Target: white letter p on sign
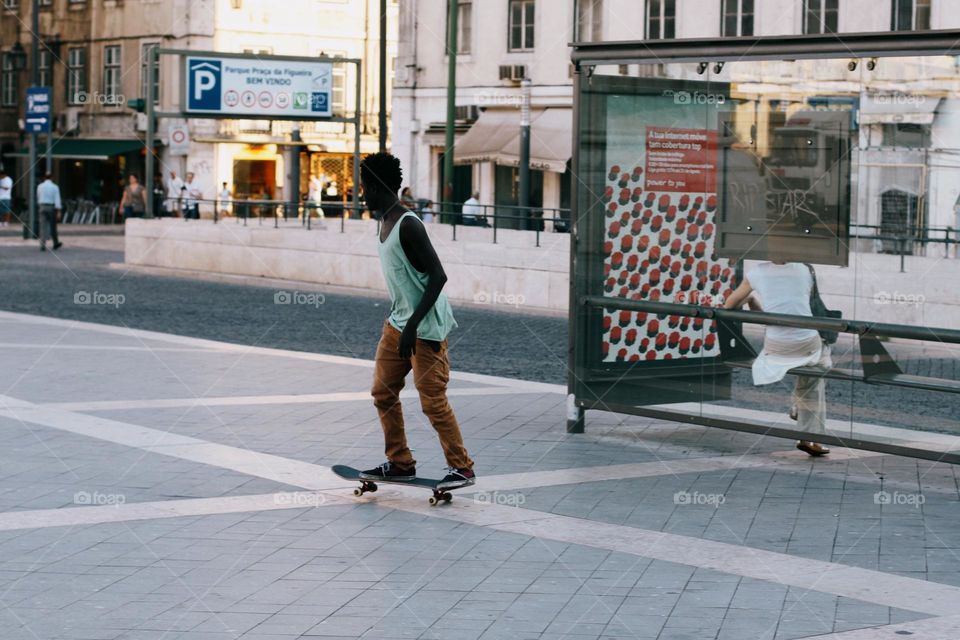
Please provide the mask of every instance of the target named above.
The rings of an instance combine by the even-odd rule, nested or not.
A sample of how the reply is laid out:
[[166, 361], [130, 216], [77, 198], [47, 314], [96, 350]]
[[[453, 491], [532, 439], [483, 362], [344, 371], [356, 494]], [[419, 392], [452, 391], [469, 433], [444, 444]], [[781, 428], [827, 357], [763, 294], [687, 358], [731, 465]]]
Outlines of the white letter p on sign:
[[194, 69], [194, 100], [201, 100], [203, 92], [213, 89], [216, 85], [217, 78], [215, 74], [209, 70], [205, 69]]

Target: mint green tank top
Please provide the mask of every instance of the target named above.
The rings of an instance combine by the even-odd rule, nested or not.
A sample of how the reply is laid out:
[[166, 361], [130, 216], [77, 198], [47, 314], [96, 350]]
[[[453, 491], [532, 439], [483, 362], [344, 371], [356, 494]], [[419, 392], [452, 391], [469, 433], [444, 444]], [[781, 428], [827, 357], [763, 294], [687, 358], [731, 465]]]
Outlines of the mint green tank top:
[[[412, 217], [422, 224], [417, 214], [407, 211], [396, 223], [385, 240], [381, 243], [378, 236], [378, 249], [383, 273], [392, 303], [389, 321], [394, 328], [402, 331], [421, 299], [428, 283], [428, 274], [417, 271], [410, 262], [405, 253], [401, 244], [399, 232], [401, 224], [406, 217]], [[425, 316], [418, 326], [417, 334], [420, 339], [443, 341], [452, 329], [458, 326], [455, 320], [447, 296], [441, 292], [434, 306]]]

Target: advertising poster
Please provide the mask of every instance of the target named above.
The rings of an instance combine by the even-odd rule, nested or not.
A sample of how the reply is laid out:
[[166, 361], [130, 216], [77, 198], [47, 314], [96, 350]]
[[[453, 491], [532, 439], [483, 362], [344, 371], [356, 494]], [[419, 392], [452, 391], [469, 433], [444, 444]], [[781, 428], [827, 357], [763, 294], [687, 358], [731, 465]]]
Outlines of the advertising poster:
[[[715, 256], [717, 201], [717, 131], [708, 127], [705, 109], [697, 105], [677, 105], [671, 96], [612, 96], [608, 102], [606, 184], [602, 198], [605, 205], [604, 272], [604, 295], [631, 299], [719, 306], [730, 292], [734, 275], [734, 262]], [[618, 311], [603, 314], [603, 362], [651, 361], [713, 357], [720, 355], [714, 322], [685, 317]], [[630, 132], [619, 138], [616, 131]]]

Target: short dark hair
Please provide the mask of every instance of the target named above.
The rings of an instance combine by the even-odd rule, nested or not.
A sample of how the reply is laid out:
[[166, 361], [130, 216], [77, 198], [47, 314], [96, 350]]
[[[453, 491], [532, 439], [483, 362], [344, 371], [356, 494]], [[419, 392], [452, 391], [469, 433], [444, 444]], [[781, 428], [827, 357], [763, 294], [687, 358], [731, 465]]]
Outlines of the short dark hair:
[[360, 169], [362, 180], [367, 185], [378, 184], [382, 185], [393, 193], [397, 193], [402, 185], [402, 169], [399, 160], [391, 154], [383, 152], [368, 155], [363, 159]]

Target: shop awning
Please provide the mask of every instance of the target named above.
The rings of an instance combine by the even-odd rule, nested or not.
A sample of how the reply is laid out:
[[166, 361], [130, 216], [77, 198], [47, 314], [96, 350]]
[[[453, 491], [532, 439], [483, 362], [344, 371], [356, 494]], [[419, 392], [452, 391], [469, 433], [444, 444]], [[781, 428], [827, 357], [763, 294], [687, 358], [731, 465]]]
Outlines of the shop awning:
[[929, 125], [933, 123], [936, 110], [941, 100], [939, 97], [899, 93], [887, 95], [883, 94], [867, 96], [861, 100], [859, 118], [860, 125], [875, 124], [889, 124], [900, 123]]
[[[518, 109], [500, 110], [487, 109], [457, 144], [455, 154], [455, 163], [462, 164], [488, 161], [507, 166], [518, 166], [520, 146], [520, 115]], [[549, 108], [531, 111], [531, 134], [530, 163], [532, 168], [560, 173], [564, 172], [572, 151], [572, 110], [564, 108]]]
[[505, 147], [518, 135], [520, 118], [519, 111], [515, 109], [505, 110], [498, 110], [489, 109], [484, 111], [463, 137], [455, 145], [455, 163], [460, 164], [465, 164], [490, 161], [499, 164], [507, 164], [503, 155]]
[[[145, 141], [137, 139], [96, 139], [62, 138], [54, 141], [52, 148], [52, 157], [58, 159], [97, 160], [106, 160], [114, 156], [130, 152], [139, 151], [145, 147]], [[43, 157], [46, 152], [46, 142], [41, 139], [38, 144], [37, 155]], [[10, 157], [28, 157], [30, 151], [25, 148], [18, 152], [6, 154]]]

